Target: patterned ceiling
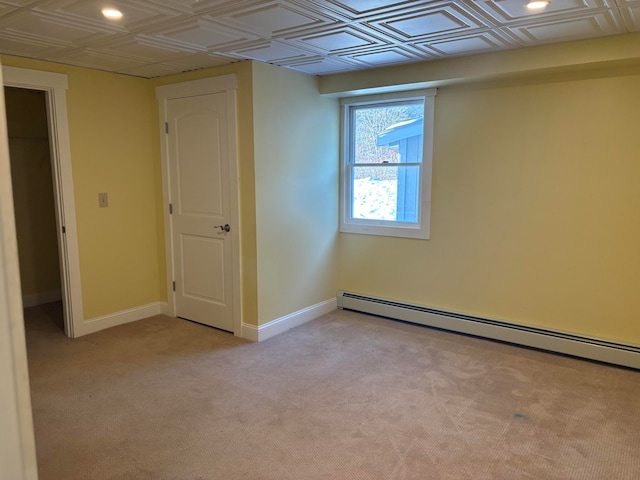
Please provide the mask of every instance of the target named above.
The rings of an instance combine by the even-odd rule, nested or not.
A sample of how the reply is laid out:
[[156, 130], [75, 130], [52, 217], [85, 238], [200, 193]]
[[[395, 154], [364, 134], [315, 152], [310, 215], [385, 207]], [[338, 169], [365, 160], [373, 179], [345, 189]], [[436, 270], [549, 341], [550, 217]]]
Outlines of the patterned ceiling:
[[[640, 0], [553, 0], [545, 10], [534, 13], [525, 8], [525, 0], [460, 0], [436, 1], [360, 0], [20, 0], [0, 0], [0, 53], [46, 60], [149, 78], [252, 59], [312, 74], [321, 75], [405, 63], [640, 31]], [[105, 20], [99, 11], [106, 6], [118, 7], [125, 15], [118, 21]]]

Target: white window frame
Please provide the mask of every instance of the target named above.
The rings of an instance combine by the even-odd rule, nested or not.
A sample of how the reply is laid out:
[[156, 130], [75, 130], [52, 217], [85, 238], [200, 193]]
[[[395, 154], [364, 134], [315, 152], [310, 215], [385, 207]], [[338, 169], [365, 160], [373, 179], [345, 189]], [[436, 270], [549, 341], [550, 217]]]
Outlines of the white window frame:
[[[340, 187], [340, 232], [424, 239], [430, 239], [430, 221], [433, 139], [435, 100], [437, 88], [372, 95], [342, 98], [340, 102], [342, 112]], [[393, 221], [353, 218], [351, 200], [351, 182], [349, 171], [351, 150], [350, 146], [352, 133], [350, 118], [351, 108], [365, 105], [391, 103], [422, 100], [424, 105], [423, 157], [420, 165], [418, 199], [419, 210], [417, 223], [406, 223]]]

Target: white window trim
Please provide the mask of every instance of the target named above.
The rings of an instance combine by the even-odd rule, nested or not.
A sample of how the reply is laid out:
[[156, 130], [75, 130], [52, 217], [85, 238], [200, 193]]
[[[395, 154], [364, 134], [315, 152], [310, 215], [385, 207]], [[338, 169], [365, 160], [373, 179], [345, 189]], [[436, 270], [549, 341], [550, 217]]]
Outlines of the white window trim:
[[[437, 88], [344, 98], [340, 99], [341, 109], [342, 132], [340, 149], [341, 153], [340, 184], [340, 232], [349, 233], [424, 239], [430, 239], [431, 182], [432, 176], [433, 141], [435, 99]], [[419, 193], [420, 197], [419, 205], [420, 211], [417, 225], [405, 223], [365, 219], [350, 219], [350, 195], [351, 187], [347, 164], [349, 156], [349, 107], [367, 104], [374, 102], [413, 100], [424, 99], [424, 109], [423, 154], [420, 181], [421, 188]]]

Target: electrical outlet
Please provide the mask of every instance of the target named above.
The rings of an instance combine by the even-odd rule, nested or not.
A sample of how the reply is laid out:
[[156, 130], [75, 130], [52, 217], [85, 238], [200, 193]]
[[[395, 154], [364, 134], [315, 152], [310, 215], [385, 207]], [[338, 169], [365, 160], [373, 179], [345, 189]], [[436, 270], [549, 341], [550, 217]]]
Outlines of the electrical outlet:
[[108, 207], [108, 193], [98, 193], [99, 205], [100, 208], [104, 208]]

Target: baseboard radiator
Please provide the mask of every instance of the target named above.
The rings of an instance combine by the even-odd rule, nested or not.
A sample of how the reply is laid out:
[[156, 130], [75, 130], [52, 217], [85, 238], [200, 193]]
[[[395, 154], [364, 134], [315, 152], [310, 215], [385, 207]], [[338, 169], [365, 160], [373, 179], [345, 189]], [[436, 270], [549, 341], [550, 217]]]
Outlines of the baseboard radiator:
[[361, 312], [426, 326], [540, 349], [632, 368], [640, 370], [640, 347], [554, 331], [540, 328], [527, 326], [446, 311], [358, 294], [340, 291], [337, 296], [338, 308]]

